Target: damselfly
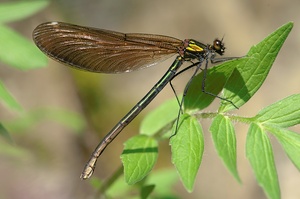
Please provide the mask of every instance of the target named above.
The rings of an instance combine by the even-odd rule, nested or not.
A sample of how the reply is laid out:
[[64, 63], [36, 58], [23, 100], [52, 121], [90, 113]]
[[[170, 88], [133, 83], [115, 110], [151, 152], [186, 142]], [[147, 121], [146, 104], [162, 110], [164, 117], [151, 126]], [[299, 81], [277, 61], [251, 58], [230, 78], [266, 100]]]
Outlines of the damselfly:
[[[176, 54], [176, 58], [165, 74], [141, 100], [121, 119], [103, 139], [98, 145], [85, 166], [80, 178], [87, 179], [92, 175], [96, 164], [97, 159], [111, 142], [156, 96], [176, 75], [186, 70], [186, 69], [179, 71], [179, 69], [185, 61], [192, 61], [196, 62], [187, 68], [196, 67], [193, 78], [200, 68], [202, 63], [205, 62], [204, 77], [206, 76], [207, 65], [209, 60], [213, 63], [229, 60], [235, 58], [215, 58], [216, 54], [223, 55], [225, 48], [222, 40], [215, 39], [212, 45], [202, 43], [192, 39], [180, 40], [172, 37], [159, 35], [130, 33], [126, 34], [113, 31], [80, 26], [59, 22], [48, 22], [37, 26], [33, 32], [33, 38], [37, 46], [47, 55], [55, 60], [67, 65], [75, 68], [93, 72], [108, 73], [117, 73], [128, 72], [151, 66]], [[207, 93], [205, 90], [203, 85], [202, 90]], [[230, 102], [228, 99], [220, 98], [225, 100]]]

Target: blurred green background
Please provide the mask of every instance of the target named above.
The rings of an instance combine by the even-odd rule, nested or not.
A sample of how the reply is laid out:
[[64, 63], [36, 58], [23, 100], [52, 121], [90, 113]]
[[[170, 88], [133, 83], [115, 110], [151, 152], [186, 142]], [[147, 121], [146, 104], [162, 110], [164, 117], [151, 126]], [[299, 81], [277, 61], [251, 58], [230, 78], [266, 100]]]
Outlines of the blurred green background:
[[[81, 114], [87, 123], [86, 127], [79, 133], [51, 120], [46, 120], [28, 131], [12, 135], [14, 146], [24, 148], [24, 158], [9, 156], [0, 154], [0, 198], [87, 198], [93, 194], [93, 190], [88, 181], [81, 181], [79, 176], [85, 163], [100, 140], [158, 80], [173, 62], [172, 58], [151, 68], [130, 73], [113, 75], [95, 74], [70, 69], [50, 59], [48, 67], [27, 71], [21, 71], [0, 63], [0, 78], [13, 95], [27, 111], [42, 107], [64, 108]], [[269, 1], [265, 0], [249, 1], [230, 0], [226, 1], [215, 1], [189, 0], [185, 1], [157, 0], [146, 1], [134, 0], [55, 0], [39, 13], [20, 21], [9, 23], [9, 26], [31, 40], [32, 31], [38, 24], [48, 21], [62, 21], [80, 25], [96, 27], [124, 32], [149, 33], [167, 35], [182, 39], [191, 38], [210, 44], [216, 37], [224, 39], [227, 48], [225, 56], [244, 56], [249, 48], [288, 21], [294, 21], [294, 27], [277, 58], [265, 83], [254, 97], [244, 107], [234, 112], [239, 115], [253, 116], [262, 108], [285, 97], [300, 91], [299, 66], [300, 41], [299, 14], [300, 2], [296, 0], [282, 1]], [[194, 192], [188, 194], [178, 180], [173, 191], [182, 198], [241, 198], [248, 199], [266, 197], [257, 184], [245, 155], [244, 150], [247, 126], [236, 124], [238, 156], [238, 168], [243, 184], [239, 185], [222, 164], [215, 151], [208, 130], [210, 121], [202, 121], [205, 132], [205, 150]], [[121, 164], [119, 156], [122, 152], [123, 142], [131, 136], [138, 133], [139, 124], [145, 114], [164, 101], [175, 96], [168, 85], [151, 104], [123, 132], [106, 150], [103, 155], [99, 158], [95, 172], [96, 176], [104, 179], [110, 176]], [[283, 198], [291, 199], [300, 197], [300, 174], [288, 159], [275, 139], [273, 145], [281, 190]], [[159, 159], [156, 168], [172, 168], [168, 141], [160, 143]], [[190, 74], [186, 73], [175, 79], [173, 83], [178, 92], [182, 91]], [[0, 119], [5, 120], [14, 117], [13, 113], [0, 103]], [[216, 100], [207, 110], [215, 111], [220, 101]], [[292, 129], [300, 133], [300, 127]]]

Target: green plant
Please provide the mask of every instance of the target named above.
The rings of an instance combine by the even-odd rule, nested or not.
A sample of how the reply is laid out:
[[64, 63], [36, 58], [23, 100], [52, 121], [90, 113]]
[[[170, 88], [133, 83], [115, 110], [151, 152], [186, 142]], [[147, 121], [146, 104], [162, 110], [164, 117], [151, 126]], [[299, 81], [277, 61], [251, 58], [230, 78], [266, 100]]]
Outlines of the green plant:
[[[239, 122], [249, 124], [248, 136], [246, 146], [246, 155], [251, 164], [258, 182], [269, 198], [280, 198], [280, 190], [272, 151], [267, 132], [273, 135], [281, 144], [294, 165], [299, 169], [300, 135], [286, 128], [296, 125], [300, 122], [299, 111], [300, 94], [296, 94], [286, 98], [267, 107], [260, 111], [256, 116], [248, 118], [230, 114], [229, 111], [234, 109], [232, 104], [222, 101], [217, 112], [202, 112], [202, 110], [210, 105], [214, 98], [200, 91], [203, 76], [201, 72], [193, 81], [184, 100], [184, 114], [180, 116], [178, 132], [170, 140], [172, 151], [172, 161], [175, 166], [184, 185], [189, 192], [193, 191], [195, 179], [201, 161], [204, 148], [203, 131], [198, 119], [209, 118], [213, 120], [210, 129], [216, 150], [226, 166], [237, 181], [241, 181], [237, 170], [236, 155], [236, 139], [232, 122]], [[171, 187], [178, 178], [175, 169], [162, 170], [153, 172], [148, 176], [155, 164], [158, 153], [158, 142], [163, 139], [168, 139], [172, 134], [172, 126], [178, 114], [178, 102], [174, 99], [163, 104], [147, 116], [141, 125], [140, 134], [129, 139], [125, 144], [125, 148], [121, 157], [124, 165], [125, 182], [118, 177], [122, 174], [122, 167], [110, 178], [105, 183], [96, 178], [92, 178], [91, 183], [97, 191], [96, 197], [102, 194], [111, 197], [132, 198], [133, 190], [140, 193], [139, 198], [176, 198], [171, 191]], [[253, 96], [263, 83], [282, 45], [292, 28], [293, 23], [287, 23], [251, 49], [245, 58], [227, 62], [209, 69], [205, 89], [217, 95], [223, 88], [222, 96], [232, 101], [236, 106], [241, 107]], [[22, 19], [47, 6], [47, 1], [33, 1], [14, 3], [0, 4], [0, 60], [11, 67], [23, 70], [33, 69], [45, 66], [47, 62], [45, 56], [30, 42], [3, 24]], [[76, 130], [81, 129], [83, 124], [82, 120], [78, 115], [68, 111], [44, 107], [36, 110], [25, 111], [0, 81], [0, 99], [10, 110], [18, 113], [18, 117], [8, 121], [0, 121], [0, 135], [7, 141], [0, 144], [0, 152], [11, 156], [22, 157], [25, 152], [7, 143], [13, 142], [10, 136], [11, 132], [19, 132], [33, 127], [44, 119], [49, 119], [58, 121]]]
[[[202, 72], [193, 81], [184, 100], [184, 114], [180, 116], [178, 132], [169, 139], [172, 151], [172, 160], [186, 189], [190, 192], [193, 190], [196, 175], [201, 162], [204, 146], [203, 131], [198, 119], [205, 118], [213, 119], [210, 130], [215, 147], [219, 155], [228, 169], [239, 183], [240, 181], [236, 165], [236, 142], [235, 133], [232, 122], [239, 122], [249, 124], [246, 146], [246, 155], [252, 167], [257, 180], [269, 198], [280, 198], [280, 190], [271, 146], [267, 132], [276, 137], [295, 166], [300, 169], [299, 155], [300, 151], [300, 135], [285, 128], [300, 124], [300, 94], [292, 95], [261, 110], [256, 116], [248, 118], [230, 114], [229, 111], [235, 109], [233, 105], [223, 100], [217, 112], [202, 112], [200, 111], [210, 105], [214, 97], [200, 92], [203, 76]], [[292, 28], [294, 23], [290, 22], [281, 27], [258, 44], [252, 47], [246, 56], [240, 59], [227, 62], [209, 69], [205, 89], [217, 95], [223, 88], [222, 97], [231, 100], [237, 107], [241, 107], [253, 96], [263, 83], [280, 49]], [[158, 140], [172, 136], [171, 131], [165, 133], [177, 117], [178, 107], [176, 100], [171, 100], [155, 110], [146, 117], [141, 125], [140, 134], [131, 138], [127, 141], [121, 158], [124, 166], [124, 175], [126, 183], [134, 184], [144, 179], [152, 169], [156, 162], [158, 151]]]
[[[25, 2], [7, 3], [0, 3], [0, 61], [4, 63], [9, 67], [25, 71], [45, 67], [47, 64], [47, 59], [32, 42], [4, 24], [7, 23], [23, 19], [39, 11], [48, 5], [48, 1], [23, 1]], [[34, 110], [25, 110], [20, 104], [6, 88], [0, 80], [0, 101], [5, 104], [8, 110], [16, 113], [16, 117], [12, 119], [0, 121], [0, 135], [7, 141], [0, 144], [0, 153], [10, 156], [19, 157], [24, 156], [25, 150], [12, 145], [13, 141], [10, 135], [12, 133], [23, 132], [34, 127], [39, 123], [47, 119], [53, 120], [69, 127], [78, 132], [85, 125], [82, 119], [78, 114], [59, 108], [40, 107]]]

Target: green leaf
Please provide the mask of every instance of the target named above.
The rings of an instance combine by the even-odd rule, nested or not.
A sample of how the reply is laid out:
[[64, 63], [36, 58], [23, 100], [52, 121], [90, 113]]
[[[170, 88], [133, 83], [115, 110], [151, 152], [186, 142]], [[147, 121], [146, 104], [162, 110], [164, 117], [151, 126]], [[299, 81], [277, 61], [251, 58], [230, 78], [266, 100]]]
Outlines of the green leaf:
[[[192, 117], [187, 114], [183, 114], [180, 118], [179, 123], [179, 127], [177, 133], [171, 137], [170, 142], [172, 153], [172, 162], [175, 166], [186, 189], [190, 192], [193, 190], [195, 180], [202, 158], [204, 147], [204, 142], [202, 129], [199, 123], [196, 118]], [[177, 125], [175, 123], [174, 127]]]
[[174, 99], [170, 100], [167, 101], [151, 112], [144, 118], [141, 124], [140, 131], [141, 134], [143, 134], [151, 136], [163, 129], [176, 119], [178, 115], [179, 107], [179, 106], [177, 101], [175, 97]]
[[236, 179], [239, 182], [241, 182], [239, 175], [238, 175], [236, 158], [237, 154], [236, 153], [236, 138], [234, 129], [232, 124], [229, 118], [222, 115], [217, 115], [219, 116], [215, 117], [212, 123], [210, 128], [210, 132], [211, 132], [215, 147], [219, 155], [228, 169]]
[[[244, 58], [225, 62], [217, 66], [209, 68], [207, 71], [207, 77], [205, 83], [205, 90], [217, 96], [223, 88], [227, 80], [231, 75], [234, 68], [238, 65], [244, 63]], [[186, 112], [190, 112], [204, 109], [211, 104], [215, 97], [206, 93], [202, 92], [202, 87], [203, 73], [200, 73], [194, 78], [189, 87], [186, 95], [184, 99], [184, 107]]]
[[21, 106], [14, 98], [6, 89], [0, 80], [0, 99], [6, 106], [12, 110], [18, 111], [22, 111], [22, 107]]
[[252, 123], [250, 126], [249, 131], [247, 136], [246, 147], [246, 155], [249, 160], [252, 167], [257, 180], [259, 184], [264, 190], [266, 194], [269, 198], [276, 199], [280, 199], [280, 190], [278, 182], [277, 174], [275, 166], [272, 148], [269, 139], [266, 134], [261, 127], [256, 124]]
[[271, 105], [267, 107], [262, 110], [253, 118], [263, 124], [264, 123], [275, 125], [281, 127], [290, 127], [300, 123], [300, 94], [296, 94], [290, 96]]
[[3, 25], [0, 25], [0, 44], [1, 48], [6, 50], [0, 50], [0, 60], [7, 64], [23, 70], [31, 69], [46, 66], [47, 62], [47, 58], [42, 53], [33, 43], [24, 38], [14, 31]]
[[142, 187], [141, 192], [141, 199], [147, 199], [149, 196], [153, 191], [155, 187], [155, 185], [153, 184], [151, 185], [147, 185]]
[[40, 0], [38, 1], [26, 1], [10, 3], [1, 3], [0, 6], [0, 23], [4, 23], [18, 20], [23, 19], [31, 15], [32, 15], [42, 9], [48, 5], [48, 1], [44, 1]]
[[70, 128], [75, 132], [80, 133], [84, 127], [85, 123], [82, 117], [79, 115], [77, 113], [61, 109], [49, 108], [41, 108], [35, 110], [29, 111], [24, 113], [14, 120], [8, 121], [3, 122], [8, 130], [12, 132], [20, 132], [27, 131], [35, 126], [39, 123], [47, 119], [49, 119], [60, 123]]
[[284, 129], [279, 128], [275, 126], [268, 126], [270, 125], [264, 127], [275, 136], [280, 143], [287, 154], [289, 158], [293, 163], [300, 172], [300, 160], [299, 156], [300, 152], [300, 135], [294, 132]]
[[173, 195], [172, 191], [172, 187], [178, 182], [178, 176], [176, 170], [173, 168], [168, 168], [166, 169], [156, 170], [149, 175], [146, 180], [146, 184], [154, 184], [156, 185], [155, 189], [155, 193], [158, 199], [159, 198], [173, 198], [172, 195]]
[[127, 184], [131, 185], [143, 179], [153, 168], [157, 160], [158, 152], [158, 144], [156, 140], [151, 137], [144, 135], [138, 135], [133, 137], [126, 141], [124, 145], [124, 149], [121, 157], [124, 167], [124, 176]]
[[[207, 77], [205, 81], [205, 90], [215, 95], [218, 95], [224, 87], [224, 91], [222, 97], [232, 102], [235, 106], [240, 107], [248, 101], [256, 92], [260, 87], [266, 78], [271, 67], [277, 55], [293, 26], [291, 21], [280, 28], [270, 35], [257, 45], [251, 48], [247, 55], [239, 59], [229, 61], [213, 67], [207, 70]], [[215, 97], [202, 92], [203, 76], [202, 72], [195, 77], [191, 83], [184, 101], [185, 111], [190, 112], [204, 109], [211, 104]], [[225, 112], [236, 108], [232, 104], [227, 102], [228, 101], [221, 100], [221, 105], [218, 112]]]
[[36, 118], [39, 117], [43, 116], [45, 119], [49, 119], [57, 122], [73, 130], [73, 132], [80, 133], [82, 132], [82, 129], [84, 129], [86, 124], [85, 123], [84, 119], [82, 116], [75, 112], [67, 110], [54, 108], [47, 108], [45, 109], [41, 109], [37, 110], [36, 114]]
[[[290, 32], [293, 26], [293, 22], [289, 22], [278, 29], [267, 37], [261, 42], [250, 49], [244, 62], [244, 64], [237, 65], [231, 76], [225, 86], [224, 91], [224, 97], [232, 101], [235, 105], [239, 107], [246, 103], [257, 91], [261, 86], [266, 78], [276, 57], [280, 50], [283, 44]], [[234, 109], [236, 108], [233, 105], [229, 103], [222, 103], [221, 108], [220, 106], [219, 111], [223, 112]]]

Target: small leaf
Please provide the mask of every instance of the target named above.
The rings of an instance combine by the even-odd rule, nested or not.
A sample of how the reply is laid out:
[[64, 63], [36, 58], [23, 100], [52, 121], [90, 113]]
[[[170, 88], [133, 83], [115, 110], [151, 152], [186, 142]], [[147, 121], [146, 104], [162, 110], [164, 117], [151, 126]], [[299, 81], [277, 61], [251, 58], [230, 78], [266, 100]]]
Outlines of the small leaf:
[[177, 118], [179, 107], [179, 106], [177, 101], [175, 97], [174, 99], [170, 100], [167, 101], [151, 112], [144, 118], [141, 124], [140, 131], [141, 134], [149, 135], [153, 135], [164, 128], [165, 127]]
[[275, 126], [269, 126], [269, 125], [264, 127], [275, 136], [280, 143], [287, 154], [289, 158], [300, 172], [300, 160], [299, 156], [300, 152], [300, 135], [294, 132], [284, 129], [279, 128]]
[[9, 3], [1, 3], [0, 6], [0, 23], [2, 23], [14, 21], [26, 18], [28, 16], [32, 15], [42, 9], [48, 5], [48, 1], [44, 1], [38, 0], [40, 1], [28, 1]]
[[134, 184], [138, 182], [144, 178], [153, 168], [157, 160], [158, 152], [158, 144], [156, 140], [150, 137], [143, 135], [138, 135], [133, 137], [126, 141], [124, 145], [124, 149], [121, 157], [124, 167], [124, 175], [126, 183], [130, 185]]
[[[235, 105], [239, 107], [246, 103], [257, 91], [261, 86], [266, 78], [276, 57], [280, 50], [283, 44], [290, 32], [293, 26], [293, 22], [289, 22], [278, 29], [267, 37], [261, 42], [251, 48], [246, 57], [244, 64], [239, 64], [235, 69], [232, 75], [228, 80], [225, 86], [223, 96], [227, 99], [231, 100]], [[219, 111], [223, 112], [234, 109], [236, 108], [233, 105], [229, 103], [222, 103]]]
[[234, 129], [230, 119], [222, 115], [218, 115], [213, 121], [210, 128], [210, 132], [211, 132], [215, 147], [219, 155], [223, 160], [224, 163], [228, 169], [236, 179], [238, 182], [242, 182], [241, 181], [238, 174], [237, 168], [236, 155], [237, 157], [236, 150], [236, 138]]
[[0, 100], [9, 108], [16, 111], [21, 111], [22, 109], [21, 105], [17, 102], [11, 94], [6, 89], [2, 83], [1, 81], [0, 83]]
[[183, 114], [180, 118], [179, 123], [179, 127], [177, 133], [171, 137], [170, 142], [171, 147], [172, 151], [172, 162], [175, 166], [186, 189], [190, 192], [192, 192], [195, 180], [202, 158], [204, 147], [204, 142], [202, 129], [199, 123], [196, 118], [192, 117], [187, 114]]
[[272, 148], [269, 139], [261, 127], [256, 124], [252, 123], [250, 126], [249, 131], [247, 136], [246, 147], [246, 155], [249, 160], [252, 167], [257, 180], [259, 184], [263, 189], [268, 197], [274, 199], [280, 199], [280, 191], [277, 174], [275, 166]]
[[155, 191], [157, 198], [171, 198], [172, 194], [173, 196], [172, 188], [178, 181], [178, 177], [177, 173], [175, 169], [168, 169], [155, 170], [155, 172], [152, 172], [146, 180], [146, 184], [156, 184]]
[[80, 133], [84, 127], [85, 123], [82, 117], [78, 114], [77, 113], [61, 109], [49, 108], [39, 108], [41, 109], [37, 109], [26, 112], [22, 114], [17, 118], [13, 120], [3, 122], [8, 130], [12, 132], [22, 132], [27, 131], [31, 128], [32, 128], [42, 121], [49, 119], [60, 123], [70, 128], [75, 132]]
[[151, 185], [147, 185], [142, 187], [141, 192], [141, 199], [147, 199], [149, 196], [153, 191], [155, 187], [155, 185], [153, 184]]
[[86, 126], [84, 118], [78, 113], [76, 112], [71, 111], [58, 108], [43, 108], [35, 110], [34, 115], [35, 113], [35, 118], [40, 118], [49, 119], [57, 122], [71, 129], [72, 129], [73, 132], [77, 133], [81, 133], [82, 131], [85, 127]]
[[42, 53], [34, 44], [23, 37], [14, 31], [3, 25], [0, 25], [0, 44], [1, 48], [6, 50], [0, 50], [0, 60], [7, 64], [23, 70], [31, 69], [46, 66], [47, 62], [47, 58]]
[[261, 123], [267, 123], [268, 125], [271, 124], [281, 127], [290, 127], [300, 123], [300, 94], [296, 94], [290, 96], [271, 105], [265, 108], [258, 113], [254, 118], [255, 119]]

